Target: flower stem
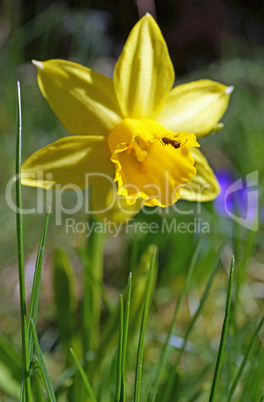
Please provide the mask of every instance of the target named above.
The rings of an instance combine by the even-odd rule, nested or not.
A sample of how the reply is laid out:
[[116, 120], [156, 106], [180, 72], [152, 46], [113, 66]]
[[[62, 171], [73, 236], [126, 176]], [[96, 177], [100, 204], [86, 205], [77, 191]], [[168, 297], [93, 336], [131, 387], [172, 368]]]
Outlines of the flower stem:
[[84, 355], [87, 351], [95, 350], [98, 342], [101, 307], [101, 296], [97, 289], [102, 289], [103, 273], [103, 263], [104, 235], [103, 224], [96, 220], [98, 231], [93, 231], [89, 239], [87, 253], [89, 263], [90, 261], [90, 266], [84, 269], [84, 289], [83, 312], [83, 323], [84, 327], [83, 342]]

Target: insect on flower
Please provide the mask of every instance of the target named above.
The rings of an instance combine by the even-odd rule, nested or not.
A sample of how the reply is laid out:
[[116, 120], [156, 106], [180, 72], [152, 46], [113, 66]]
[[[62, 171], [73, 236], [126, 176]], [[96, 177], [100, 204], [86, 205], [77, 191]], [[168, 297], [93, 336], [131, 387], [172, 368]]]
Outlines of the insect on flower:
[[187, 138], [183, 144], [181, 144], [181, 142], [177, 140], [165, 137], [164, 136], [161, 140], [161, 142], [164, 146], [166, 145], [170, 145], [174, 148], [177, 149], [186, 144], [187, 142]]

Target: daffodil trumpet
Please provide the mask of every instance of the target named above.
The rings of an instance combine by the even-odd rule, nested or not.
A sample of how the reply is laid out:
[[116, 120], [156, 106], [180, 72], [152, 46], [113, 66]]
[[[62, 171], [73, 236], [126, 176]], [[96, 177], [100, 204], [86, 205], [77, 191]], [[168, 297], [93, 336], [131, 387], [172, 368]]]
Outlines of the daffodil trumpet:
[[[97, 173], [89, 183], [92, 187], [92, 204], [94, 208], [108, 210], [112, 220], [122, 220], [139, 210], [142, 205], [166, 207], [175, 203], [178, 199], [206, 201], [214, 199], [218, 194], [220, 189], [216, 178], [206, 159], [198, 149], [199, 145], [197, 140], [201, 137], [221, 129], [223, 125], [219, 121], [227, 108], [232, 88], [210, 80], [201, 80], [177, 86], [172, 89], [174, 82], [174, 71], [165, 41], [155, 20], [148, 13], [132, 29], [114, 69], [113, 80], [81, 65], [63, 60], [33, 61], [38, 70], [38, 83], [42, 93], [64, 126], [75, 135], [63, 138], [37, 151], [25, 161], [22, 167], [22, 184], [30, 186], [36, 186], [48, 189], [72, 183], [82, 189], [87, 185], [86, 175]], [[101, 177], [108, 176], [116, 183], [114, 187]], [[43, 180], [37, 180], [38, 172], [42, 172]], [[112, 205], [113, 193], [116, 193], [117, 201]], [[170, 196], [165, 193], [168, 187]]]

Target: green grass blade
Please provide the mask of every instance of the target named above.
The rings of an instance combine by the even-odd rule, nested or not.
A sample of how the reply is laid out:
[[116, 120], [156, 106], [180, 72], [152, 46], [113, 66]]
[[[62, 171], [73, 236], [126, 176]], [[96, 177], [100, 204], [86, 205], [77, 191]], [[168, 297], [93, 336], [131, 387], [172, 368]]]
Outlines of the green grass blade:
[[121, 293], [120, 298], [120, 318], [119, 335], [118, 352], [117, 365], [116, 382], [115, 397], [115, 401], [118, 402], [120, 401], [121, 389], [121, 381], [122, 375], [121, 377], [122, 359], [123, 339], [124, 326], [123, 317], [123, 296]]
[[109, 301], [107, 297], [107, 293], [105, 287], [103, 283], [98, 281], [98, 279], [94, 277], [90, 268], [91, 266], [91, 262], [88, 256], [83, 249], [79, 246], [77, 246], [76, 249], [81, 259], [83, 265], [85, 269], [85, 273], [87, 280], [92, 288], [97, 291], [98, 295], [101, 297], [104, 304], [108, 312], [111, 313], [112, 309]]
[[31, 329], [30, 322], [32, 318], [35, 326], [36, 325], [38, 306], [40, 289], [41, 277], [42, 266], [43, 260], [44, 250], [47, 234], [48, 225], [50, 216], [50, 208], [49, 208], [45, 218], [44, 224], [40, 241], [36, 262], [33, 282], [31, 300], [29, 312], [28, 328], [29, 348], [29, 355], [30, 361], [32, 360], [34, 343], [33, 339], [33, 335], [30, 329]]
[[22, 119], [21, 100], [20, 83], [17, 81], [17, 134], [16, 157], [16, 205], [17, 211], [16, 213], [17, 229], [18, 264], [19, 277], [20, 297], [21, 330], [22, 340], [23, 372], [23, 386], [22, 395], [24, 395], [27, 402], [31, 402], [30, 372], [30, 365], [28, 345], [28, 335], [27, 322], [26, 305], [25, 282], [24, 259], [23, 234], [23, 221], [21, 212], [22, 208], [21, 181], [21, 165], [22, 143]]
[[125, 373], [126, 359], [127, 343], [128, 333], [129, 319], [130, 311], [131, 299], [132, 279], [132, 273], [129, 274], [128, 283], [127, 296], [125, 313], [124, 318], [124, 328], [123, 341], [122, 356], [121, 377], [121, 392], [120, 399], [122, 402], [125, 401]]
[[220, 373], [224, 350], [224, 348], [227, 332], [229, 318], [230, 314], [231, 300], [231, 295], [233, 279], [234, 269], [235, 260], [233, 255], [231, 260], [230, 273], [229, 277], [228, 290], [226, 303], [225, 316], [223, 324], [222, 332], [221, 337], [218, 353], [216, 365], [214, 375], [211, 391], [210, 395], [209, 402], [213, 402], [215, 398], [216, 391], [219, 377]]
[[36, 329], [34, 324], [33, 319], [31, 319], [30, 324], [34, 340], [34, 344], [36, 352], [37, 358], [38, 356], [39, 363], [42, 373], [47, 391], [49, 397], [51, 402], [56, 402], [56, 398], [54, 393], [50, 379], [43, 356], [41, 349], [39, 345]]
[[264, 402], [264, 395], [262, 395], [261, 399], [260, 397], [260, 402]]
[[256, 329], [253, 335], [249, 344], [248, 348], [241, 365], [235, 378], [230, 388], [227, 401], [230, 402], [235, 391], [237, 385], [240, 379], [247, 362], [252, 351], [255, 343], [257, 339], [259, 333], [264, 323], [264, 315], [263, 317], [256, 328]]
[[211, 287], [213, 280], [218, 268], [220, 256], [224, 247], [226, 239], [224, 239], [217, 254], [214, 266], [211, 272], [210, 276], [208, 280], [198, 308], [196, 312], [187, 329], [181, 349], [180, 349], [174, 366], [169, 378], [165, 392], [163, 398], [164, 402], [168, 400], [170, 396], [177, 373], [178, 366], [180, 362], [182, 355], [185, 350], [189, 337], [199, 316], [202, 311]]
[[137, 363], [136, 368], [135, 385], [134, 402], [140, 402], [140, 395], [142, 375], [143, 358], [144, 344], [146, 325], [147, 318], [150, 300], [152, 284], [154, 273], [154, 269], [156, 261], [157, 250], [156, 247], [153, 251], [150, 267], [149, 276], [147, 284], [146, 294], [143, 312], [140, 332], [138, 348]]
[[74, 359], [79, 371], [82, 378], [87, 391], [93, 402], [96, 402], [96, 399], [90, 384], [80, 363], [79, 360], [76, 355], [72, 348], [70, 348], [71, 353]]
[[184, 284], [176, 305], [173, 318], [161, 356], [157, 366], [156, 374], [155, 375], [152, 390], [153, 388], [152, 394], [150, 397], [150, 401], [153, 402], [155, 401], [163, 370], [167, 361], [168, 353], [171, 339], [173, 335], [174, 330], [180, 308], [183, 301], [185, 295], [189, 286], [193, 271], [197, 261], [204, 237], [205, 236], [201, 236], [199, 241], [194, 252], [192, 259], [189, 266]]

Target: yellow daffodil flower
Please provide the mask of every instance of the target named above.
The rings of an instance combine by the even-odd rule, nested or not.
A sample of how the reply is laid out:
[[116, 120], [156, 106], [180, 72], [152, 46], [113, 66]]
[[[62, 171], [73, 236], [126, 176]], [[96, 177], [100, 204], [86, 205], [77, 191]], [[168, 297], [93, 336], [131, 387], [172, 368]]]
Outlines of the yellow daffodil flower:
[[[118, 217], [118, 210], [113, 202], [113, 193], [116, 191], [120, 205], [129, 213], [135, 213], [141, 205], [166, 207], [173, 204], [179, 199], [208, 201], [214, 199], [219, 192], [219, 185], [207, 161], [198, 149], [197, 139], [221, 128], [218, 122], [227, 108], [232, 88], [210, 80], [201, 80], [178, 86], [172, 89], [174, 82], [174, 71], [165, 41], [156, 22], [150, 15], [145, 15], [133, 28], [115, 66], [113, 80], [92, 70], [75, 63], [56, 59], [43, 62], [32, 61], [38, 68], [38, 82], [41, 92], [65, 127], [76, 135], [63, 138], [39, 150], [26, 160], [22, 167], [22, 184], [30, 186], [39, 186], [47, 189], [72, 183], [82, 189], [89, 185], [92, 185], [92, 202], [97, 211], [111, 205], [114, 219], [120, 220], [123, 213]], [[112, 178], [116, 183], [116, 190], [106, 177]], [[41, 181], [38, 175], [39, 171], [42, 175]]]

